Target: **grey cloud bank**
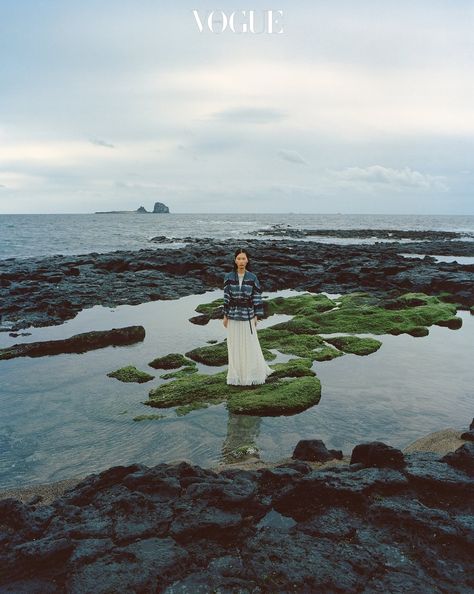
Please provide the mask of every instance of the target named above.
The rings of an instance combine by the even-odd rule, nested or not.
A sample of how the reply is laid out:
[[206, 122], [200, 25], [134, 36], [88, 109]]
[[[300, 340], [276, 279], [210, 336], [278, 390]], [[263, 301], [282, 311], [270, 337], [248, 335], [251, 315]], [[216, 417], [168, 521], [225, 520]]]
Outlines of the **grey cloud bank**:
[[[474, 175], [471, 163], [474, 135], [471, 35], [473, 11], [468, 2], [368, 2], [328, 4], [321, 2], [281, 3], [285, 16], [285, 34], [272, 36], [200, 35], [190, 17], [191, 6], [187, 1], [173, 8], [161, 2], [84, 3], [62, 4], [55, 0], [42, 6], [31, 0], [6, 8], [2, 28], [5, 91], [0, 98], [0, 212], [91, 212], [96, 210], [133, 209], [138, 202], [164, 201], [175, 212], [284, 212], [296, 209], [301, 212], [341, 212], [473, 214], [472, 190]], [[266, 8], [258, 1], [254, 10]]]

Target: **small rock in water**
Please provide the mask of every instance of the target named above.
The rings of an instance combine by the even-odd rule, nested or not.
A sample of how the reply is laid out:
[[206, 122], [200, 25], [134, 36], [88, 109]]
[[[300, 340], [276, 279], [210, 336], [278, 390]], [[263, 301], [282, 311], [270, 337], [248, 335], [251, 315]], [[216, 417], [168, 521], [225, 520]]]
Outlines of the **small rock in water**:
[[316, 439], [310, 440], [300, 440], [297, 444], [293, 453], [292, 458], [295, 459], [312, 461], [323, 462], [333, 459], [343, 459], [342, 451], [336, 450], [328, 450], [322, 440]]
[[351, 458], [350, 464], [355, 464], [360, 463], [367, 467], [378, 467], [403, 468], [405, 465], [404, 454], [399, 450], [380, 442], [374, 441], [357, 445], [353, 450]]

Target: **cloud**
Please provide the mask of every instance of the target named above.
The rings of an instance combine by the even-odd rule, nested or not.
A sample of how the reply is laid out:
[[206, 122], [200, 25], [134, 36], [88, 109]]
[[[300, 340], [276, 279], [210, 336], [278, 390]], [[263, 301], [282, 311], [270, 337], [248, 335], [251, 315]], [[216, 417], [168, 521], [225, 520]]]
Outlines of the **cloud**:
[[214, 119], [234, 123], [259, 124], [265, 124], [280, 121], [286, 117], [285, 113], [276, 109], [268, 108], [247, 107], [245, 108], [229, 108], [212, 114], [210, 118]]
[[449, 191], [445, 176], [434, 176], [413, 170], [408, 167], [401, 169], [386, 168], [380, 165], [373, 165], [365, 168], [355, 167], [350, 167], [343, 170], [329, 172], [343, 182], [350, 182], [385, 185], [395, 189], [406, 189], [408, 188], [415, 189], [445, 191]]
[[114, 148], [116, 147], [112, 144], [105, 141], [101, 139], [91, 139], [90, 142], [95, 145], [98, 146], [102, 146], [108, 148]]
[[308, 165], [307, 161], [296, 151], [284, 149], [280, 149], [278, 152], [278, 156], [284, 160], [293, 163]]

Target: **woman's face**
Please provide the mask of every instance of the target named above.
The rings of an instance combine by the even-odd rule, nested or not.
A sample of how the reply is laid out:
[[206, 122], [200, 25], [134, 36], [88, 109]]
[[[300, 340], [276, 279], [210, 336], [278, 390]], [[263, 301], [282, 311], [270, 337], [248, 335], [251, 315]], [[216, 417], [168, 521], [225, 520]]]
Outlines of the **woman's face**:
[[241, 253], [236, 256], [235, 261], [236, 264], [239, 269], [244, 269], [248, 262], [248, 259], [245, 253]]

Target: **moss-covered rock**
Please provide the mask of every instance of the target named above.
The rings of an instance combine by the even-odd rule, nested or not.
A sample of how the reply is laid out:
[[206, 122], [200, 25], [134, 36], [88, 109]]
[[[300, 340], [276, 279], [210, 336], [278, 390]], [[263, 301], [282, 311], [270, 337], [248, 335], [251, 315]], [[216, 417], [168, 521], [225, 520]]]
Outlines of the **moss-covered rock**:
[[139, 415], [133, 418], [133, 421], [156, 420], [159, 420], [167, 417], [165, 416], [167, 415], [155, 414], [151, 414], [149, 415]]
[[319, 326], [314, 322], [300, 315], [295, 315], [292, 319], [285, 322], [278, 323], [270, 327], [274, 330], [283, 330], [291, 332], [294, 334], [317, 334], [319, 331]]
[[[270, 416], [292, 414], [302, 411], [319, 402], [321, 391], [320, 381], [314, 377], [278, 378], [267, 383], [253, 386], [233, 386], [226, 383], [226, 371], [212, 375], [196, 374], [190, 377], [178, 379], [172, 382], [158, 386], [150, 391], [148, 400], [144, 404], [158, 408], [165, 408], [217, 404], [227, 400], [227, 405], [230, 411], [239, 414]], [[293, 364], [293, 370], [288, 369], [288, 373], [293, 373], [296, 366]]]
[[198, 347], [187, 352], [186, 351], [186, 356], [195, 361], [210, 366], [220, 366], [228, 364], [228, 354], [226, 341], [221, 342], [213, 345]]
[[347, 353], [359, 355], [368, 355], [376, 351], [380, 348], [382, 343], [375, 339], [368, 337], [363, 338], [355, 336], [340, 336], [336, 337], [325, 338], [326, 342], [330, 343], [338, 349]]
[[419, 293], [412, 293], [398, 297], [400, 303], [407, 306], [400, 309], [387, 309], [379, 306], [376, 297], [358, 293], [341, 297], [339, 308], [320, 314], [312, 314], [309, 319], [319, 325], [321, 333], [330, 333], [345, 332], [350, 333], [395, 334], [408, 333], [419, 336], [424, 334], [419, 328], [428, 326], [453, 319], [456, 313], [456, 305], [440, 301], [437, 297], [429, 296]]
[[320, 362], [329, 361], [333, 359], [344, 355], [344, 352], [341, 351], [328, 345], [324, 345], [314, 350], [312, 357], [314, 360]]
[[179, 378], [173, 381], [159, 386], [149, 391], [149, 400], [145, 402], [146, 405], [159, 408], [166, 408], [191, 404], [198, 402], [207, 404], [223, 402], [226, 396], [226, 371], [211, 375], [207, 375], [198, 373], [188, 377]]
[[135, 366], [129, 365], [107, 374], [108, 378], [109, 377], [115, 378], [123, 382], [129, 382], [144, 383], [154, 379], [154, 376], [147, 373], [139, 370]]
[[439, 326], [447, 327], [450, 329], [456, 330], [462, 327], [463, 322], [462, 318], [456, 316], [450, 319], [446, 320], [441, 320], [435, 323]]
[[265, 302], [265, 307], [267, 311], [268, 315], [279, 314], [295, 315], [299, 314], [303, 316], [309, 315], [318, 312], [323, 312], [331, 309], [336, 306], [335, 302], [324, 295], [320, 294], [315, 295], [306, 292], [305, 294], [288, 297], [277, 297], [270, 299]]
[[316, 377], [298, 377], [294, 379], [281, 379], [274, 383], [264, 384], [248, 390], [241, 390], [235, 391], [228, 396], [227, 405], [230, 412], [238, 414], [269, 416], [291, 415], [305, 410], [319, 402], [321, 395], [321, 383]]
[[267, 380], [275, 381], [277, 378], [292, 377], [315, 376], [315, 372], [311, 368], [313, 363], [311, 359], [305, 359], [300, 358], [296, 359], [292, 359], [287, 362], [274, 364], [270, 366], [274, 371]]
[[199, 304], [194, 310], [199, 313], [204, 314], [211, 316], [218, 309], [222, 308], [224, 301], [222, 297], [211, 302], [203, 304]]
[[[227, 341], [223, 341], [213, 345], [201, 347], [198, 347], [190, 351], [186, 352], [186, 356], [195, 361], [210, 366], [222, 366], [228, 363]], [[262, 348], [262, 350], [265, 360], [270, 361], [276, 358], [276, 355], [265, 348]]]
[[304, 358], [314, 358], [314, 349], [324, 345], [324, 341], [318, 336], [314, 334], [297, 334], [285, 329], [276, 329], [271, 327], [259, 331], [259, 339], [262, 346], [268, 349], [275, 349], [285, 354], [293, 355]]
[[179, 353], [170, 353], [164, 356], [156, 358], [147, 365], [157, 369], [176, 369], [183, 366], [188, 365], [193, 365], [192, 361], [191, 361], [181, 354]]

